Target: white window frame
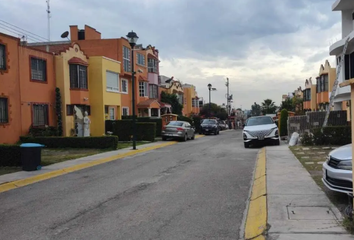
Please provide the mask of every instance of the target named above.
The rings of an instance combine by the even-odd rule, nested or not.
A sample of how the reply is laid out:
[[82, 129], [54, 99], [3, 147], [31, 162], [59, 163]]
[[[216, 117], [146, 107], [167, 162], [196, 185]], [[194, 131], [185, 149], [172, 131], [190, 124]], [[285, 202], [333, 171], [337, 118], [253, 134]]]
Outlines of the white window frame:
[[[129, 83], [127, 79], [121, 79], [121, 93], [128, 94], [129, 90], [129, 84], [127, 83]], [[126, 82], [126, 91], [123, 91], [123, 82]]]
[[123, 70], [126, 72], [131, 72], [131, 51], [128, 47], [124, 46], [123, 47]]
[[[129, 116], [129, 107], [122, 107], [122, 116]], [[128, 111], [127, 112], [127, 115], [124, 115], [124, 110]]]
[[[109, 107], [108, 110], [108, 114], [109, 120], [117, 120], [116, 119], [116, 109], [113, 107]], [[111, 117], [111, 110], [113, 110], [113, 119]]]
[[[119, 93], [120, 87], [119, 73], [118, 73], [111, 71], [107, 70], [106, 73], [106, 91], [108, 92], [112, 92]], [[113, 87], [109, 87], [108, 84], [107, 77], [108, 73], [111, 73], [117, 75], [117, 87], [115, 90]]]
[[[148, 97], [148, 83], [146, 82], [139, 82], [139, 96], [142, 97]], [[141, 94], [141, 86], [143, 86], [143, 94]]]
[[[137, 64], [143, 66], [147, 65], [146, 64], [145, 57], [146, 56], [140, 53], [137, 53], [136, 58], [137, 56]], [[143, 63], [142, 64], [140, 60], [142, 60]]]

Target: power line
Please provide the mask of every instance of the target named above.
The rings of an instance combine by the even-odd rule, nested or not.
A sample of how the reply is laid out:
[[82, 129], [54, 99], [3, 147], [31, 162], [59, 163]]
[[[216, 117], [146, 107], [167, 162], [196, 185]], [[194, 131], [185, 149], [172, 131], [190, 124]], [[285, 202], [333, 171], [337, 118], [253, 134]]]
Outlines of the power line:
[[26, 34], [13, 29], [13, 28], [8, 27], [4, 25], [1, 25], [0, 23], [0, 28], [4, 29], [4, 30], [12, 33], [17, 35], [26, 36], [26, 38], [27, 38], [36, 42], [37, 41], [43, 42], [41, 41], [44, 41], [40, 39]]
[[46, 40], [44, 41], [47, 41], [47, 39], [43, 37], [31, 32], [21, 28], [5, 21], [0, 19], [0, 22], [2, 22], [15, 28], [20, 29], [18, 30], [14, 29], [17, 31], [22, 30], [20, 31], [26, 32], [26, 33], [37, 37], [43, 40], [40, 41]]

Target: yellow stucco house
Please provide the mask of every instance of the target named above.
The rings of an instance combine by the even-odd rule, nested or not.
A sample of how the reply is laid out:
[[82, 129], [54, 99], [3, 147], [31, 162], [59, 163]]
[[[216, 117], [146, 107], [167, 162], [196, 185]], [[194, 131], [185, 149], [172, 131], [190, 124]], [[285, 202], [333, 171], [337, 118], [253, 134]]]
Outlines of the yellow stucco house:
[[316, 89], [316, 84], [314, 84], [312, 83], [312, 79], [310, 76], [310, 78], [305, 80], [305, 88], [303, 91], [303, 109], [306, 111], [316, 111], [317, 106]]
[[188, 116], [195, 114], [199, 114], [200, 110], [199, 109], [199, 102], [195, 86], [190, 84], [183, 84], [182, 87], [183, 87], [184, 95], [184, 100], [183, 115], [186, 116], [190, 117]]
[[101, 56], [94, 56], [89, 58], [89, 92], [91, 104], [91, 136], [101, 136], [105, 134], [105, 120], [117, 120], [121, 119], [121, 92], [123, 87], [119, 75], [120, 75], [121, 63], [118, 61]]

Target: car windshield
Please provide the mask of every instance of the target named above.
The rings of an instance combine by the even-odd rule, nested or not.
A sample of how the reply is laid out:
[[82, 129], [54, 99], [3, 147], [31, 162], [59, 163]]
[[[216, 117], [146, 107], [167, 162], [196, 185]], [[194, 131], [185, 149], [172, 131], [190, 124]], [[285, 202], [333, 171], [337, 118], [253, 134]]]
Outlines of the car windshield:
[[173, 121], [172, 121], [166, 125], [170, 126], [183, 126], [183, 122]]
[[202, 123], [203, 124], [216, 124], [216, 120], [210, 119], [204, 119]]
[[247, 124], [246, 122], [246, 126], [264, 125], [268, 124], [272, 124], [274, 123], [272, 119], [269, 117], [255, 117], [257, 118], [252, 118], [248, 119]]

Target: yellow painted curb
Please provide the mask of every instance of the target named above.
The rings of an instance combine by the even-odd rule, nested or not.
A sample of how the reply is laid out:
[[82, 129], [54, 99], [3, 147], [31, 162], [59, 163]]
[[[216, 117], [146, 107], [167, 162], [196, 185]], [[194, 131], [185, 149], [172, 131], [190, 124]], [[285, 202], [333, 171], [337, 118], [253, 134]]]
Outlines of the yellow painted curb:
[[265, 148], [262, 148], [259, 153], [257, 159], [256, 168], [252, 188], [251, 196], [246, 218], [245, 231], [245, 239], [252, 239], [261, 240], [265, 239], [264, 235], [263, 235], [267, 228], [267, 208], [266, 185], [266, 157]]
[[72, 172], [87, 168], [108, 162], [124, 158], [130, 156], [156, 149], [172, 145], [179, 143], [176, 141], [167, 142], [162, 144], [157, 145], [136, 150], [121, 154], [118, 154], [113, 156], [100, 159], [89, 162], [76, 165], [62, 169], [56, 170], [31, 177], [24, 179], [18, 180], [0, 185], [0, 193], [35, 183], [41, 181], [52, 178]]

